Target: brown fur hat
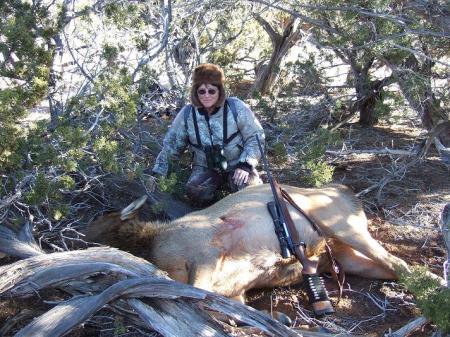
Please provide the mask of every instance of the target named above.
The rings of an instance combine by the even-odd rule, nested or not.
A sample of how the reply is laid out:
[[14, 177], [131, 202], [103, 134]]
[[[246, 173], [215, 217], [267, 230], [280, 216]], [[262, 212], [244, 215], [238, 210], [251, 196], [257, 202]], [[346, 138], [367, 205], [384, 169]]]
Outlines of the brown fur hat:
[[218, 107], [223, 105], [225, 100], [225, 94], [224, 83], [225, 79], [223, 70], [218, 66], [214, 64], [205, 63], [200, 65], [195, 68], [192, 76], [191, 99], [192, 104], [197, 107], [203, 107], [199, 100], [197, 93], [198, 88], [203, 84], [210, 84], [216, 86], [219, 90], [219, 99], [216, 105]]

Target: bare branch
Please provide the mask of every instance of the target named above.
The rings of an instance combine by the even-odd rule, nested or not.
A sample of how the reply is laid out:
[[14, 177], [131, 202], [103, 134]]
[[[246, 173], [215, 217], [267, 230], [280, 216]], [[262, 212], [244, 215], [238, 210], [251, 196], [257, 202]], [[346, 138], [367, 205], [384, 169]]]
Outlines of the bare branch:
[[450, 67], [450, 64], [436, 59], [431, 57], [420, 51], [410, 48], [399, 45], [395, 43], [392, 43], [392, 44], [395, 48], [410, 52], [410, 53], [426, 58], [426, 59], [436, 63], [438, 63], [447, 67]]
[[276, 41], [279, 37], [280, 39], [280, 34], [279, 34], [273, 29], [271, 25], [258, 14], [254, 14], [254, 17], [257, 22], [263, 27], [266, 32], [270, 37], [272, 41]]
[[276, 3], [271, 3], [264, 0], [251, 0], [251, 2], [254, 2], [263, 4], [269, 7], [277, 9], [285, 12], [290, 14], [295, 17], [298, 18], [302, 19], [304, 22], [309, 23], [322, 28], [333, 33], [334, 33], [338, 34], [339, 32], [335, 29], [329, 26], [326, 22], [313, 19], [307, 16], [301, 14], [296, 11], [274, 4]]
[[132, 82], [134, 82], [137, 75], [142, 68], [161, 53], [166, 47], [168, 42], [169, 36], [170, 26], [172, 19], [172, 4], [171, 0], [165, 0], [161, 2], [161, 14], [163, 30], [162, 35], [161, 41], [160, 41], [154, 46], [150, 48], [150, 51], [156, 49], [153, 53], [144, 55], [138, 64], [132, 75]]
[[412, 151], [385, 148], [383, 149], [375, 149], [353, 150], [346, 150], [338, 151], [326, 150], [326, 154], [337, 155], [359, 154], [365, 154], [365, 153], [369, 154], [388, 155], [410, 156], [415, 156], [418, 154]]

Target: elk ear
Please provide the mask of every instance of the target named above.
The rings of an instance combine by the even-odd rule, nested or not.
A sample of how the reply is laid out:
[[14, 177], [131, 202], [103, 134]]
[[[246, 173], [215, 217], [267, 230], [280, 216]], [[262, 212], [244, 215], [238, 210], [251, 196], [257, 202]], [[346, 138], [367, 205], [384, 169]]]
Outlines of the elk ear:
[[137, 210], [145, 203], [147, 199], [147, 195], [143, 195], [143, 196], [133, 202], [122, 210], [120, 214], [120, 219], [123, 221], [130, 219], [135, 217], [136, 213]]

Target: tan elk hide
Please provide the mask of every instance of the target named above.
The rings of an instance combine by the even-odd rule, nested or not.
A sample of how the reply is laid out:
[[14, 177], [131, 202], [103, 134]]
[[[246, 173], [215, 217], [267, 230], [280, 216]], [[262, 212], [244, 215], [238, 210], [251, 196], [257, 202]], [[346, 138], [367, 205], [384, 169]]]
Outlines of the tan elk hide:
[[[119, 214], [110, 214], [92, 223], [87, 230], [87, 238], [92, 241], [108, 244], [142, 257], [155, 264], [173, 279], [229, 297], [243, 300], [246, 291], [253, 288], [261, 288], [288, 285], [301, 282], [302, 265], [293, 258], [283, 259], [280, 253], [279, 241], [274, 231], [274, 224], [265, 204], [273, 199], [269, 185], [264, 184], [247, 188], [239, 192], [230, 195], [208, 208], [188, 214], [171, 222], [159, 223], [139, 221], [137, 216], [121, 220]], [[369, 233], [367, 227], [367, 220], [358, 200], [346, 187], [337, 185], [318, 189], [307, 189], [283, 185], [282, 186], [305, 212], [315, 218], [331, 247], [336, 258], [341, 264], [346, 272], [364, 277], [382, 279], [395, 279], [401, 271], [409, 271], [404, 261], [388, 253]], [[306, 243], [307, 255], [312, 258], [321, 256], [324, 251], [324, 238], [318, 236], [306, 219], [289, 205], [288, 207], [302, 241]], [[319, 269], [327, 270], [326, 259], [320, 258]], [[123, 219], [128, 211], [122, 213]]]

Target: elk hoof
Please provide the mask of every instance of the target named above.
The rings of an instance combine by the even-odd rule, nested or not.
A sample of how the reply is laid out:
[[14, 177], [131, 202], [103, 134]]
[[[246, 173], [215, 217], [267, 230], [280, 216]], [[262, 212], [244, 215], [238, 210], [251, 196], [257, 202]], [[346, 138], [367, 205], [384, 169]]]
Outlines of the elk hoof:
[[322, 277], [317, 274], [303, 274], [304, 279], [306, 291], [309, 299], [309, 302], [312, 306], [315, 316], [319, 317], [322, 316], [334, 313], [334, 309], [331, 303]]

